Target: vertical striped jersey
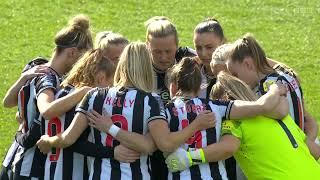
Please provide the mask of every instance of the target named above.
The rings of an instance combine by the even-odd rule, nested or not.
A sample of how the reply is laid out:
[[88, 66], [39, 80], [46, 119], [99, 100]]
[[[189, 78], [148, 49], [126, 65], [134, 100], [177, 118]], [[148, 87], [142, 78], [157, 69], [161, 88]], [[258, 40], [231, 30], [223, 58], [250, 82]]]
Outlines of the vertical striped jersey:
[[268, 75], [263, 79], [259, 82], [258, 86], [256, 89], [256, 93], [260, 96], [264, 95], [269, 89], [270, 85], [279, 81], [287, 86], [288, 91], [287, 94], [287, 98], [289, 103], [290, 113], [291, 117], [294, 119], [296, 124], [302, 129], [304, 129], [304, 116], [303, 99], [303, 95], [301, 87], [297, 79], [291, 76], [287, 73], [280, 71], [275, 72], [277, 73], [272, 73]]
[[[216, 123], [215, 127], [200, 131], [197, 132], [183, 144], [180, 147], [186, 150], [190, 148], [203, 148], [211, 144], [218, 142], [220, 137], [221, 127], [222, 120], [229, 119], [229, 115], [233, 102], [231, 101], [220, 101], [216, 100], [214, 101], [206, 99], [200, 98], [194, 98], [190, 99], [185, 97], [175, 97], [170, 103], [166, 105], [166, 115], [169, 122], [171, 132], [181, 131], [181, 130], [189, 125], [197, 116], [201, 112], [205, 110], [209, 110], [215, 114]], [[181, 172], [177, 172], [173, 173], [169, 172], [168, 179], [172, 179], [176, 180], [181, 179], [185, 180], [202, 179], [227, 179], [227, 176], [223, 161], [217, 162], [212, 162], [193, 166]]]
[[[110, 115], [114, 124], [124, 130], [137, 133], [144, 135], [148, 132], [148, 122], [157, 119], [165, 119], [160, 110], [159, 101], [154, 95], [134, 88], [124, 88], [118, 89], [114, 87], [109, 89], [109, 88], [102, 89], [96, 88], [88, 93], [80, 104], [76, 111], [85, 113], [93, 109], [101, 114], [106, 113]], [[133, 163], [121, 163], [112, 158], [93, 158], [89, 160], [90, 171], [90, 175], [89, 179], [119, 180], [136, 179], [134, 180], [150, 179], [150, 172], [148, 155], [141, 155], [139, 159]], [[114, 147], [120, 144], [110, 135], [104, 132], [101, 132], [92, 127], [89, 136], [89, 141], [109, 147]]]
[[[66, 149], [54, 148], [53, 147], [52, 151], [47, 154], [45, 163], [44, 174], [44, 180], [82, 180], [88, 178], [88, 173], [86, 164], [86, 157], [78, 153], [73, 152], [72, 150], [67, 148]], [[52, 136], [61, 133], [68, 128], [72, 121], [75, 113], [75, 107], [67, 112], [61, 116], [53, 118], [49, 120], [44, 120], [46, 119], [41, 118], [41, 124], [43, 133]], [[61, 98], [65, 96], [74, 91], [74, 87], [70, 86], [67, 86], [57, 92], [55, 99]]]
[[[166, 176], [168, 172], [165, 162], [162, 151], [156, 150], [151, 157], [151, 165], [152, 169], [157, 169], [157, 171], [153, 171], [152, 174], [152, 179], [157, 180], [164, 180], [168, 177]], [[161, 98], [163, 104], [167, 104], [170, 100], [170, 94], [168, 88], [166, 87], [165, 82], [166, 72], [164, 71], [160, 71], [155, 68], [154, 67], [155, 75], [155, 80], [157, 87], [157, 93]], [[175, 62], [179, 62], [182, 58], [187, 57], [193, 57], [197, 55], [195, 50], [192, 49], [188, 47], [179, 47], [176, 52], [175, 58]]]
[[37, 107], [37, 96], [42, 92], [47, 89], [52, 89], [55, 93], [59, 87], [61, 79], [57, 73], [51, 68], [51, 71], [45, 75], [38, 77], [36, 77], [25, 84], [20, 90], [18, 96], [18, 105], [19, 115], [21, 119], [25, 122], [25, 126], [23, 130], [23, 133], [16, 137], [17, 142], [21, 145], [18, 149], [17, 153], [14, 160], [14, 166], [13, 170], [15, 174], [22, 176], [29, 177], [41, 177], [43, 172], [43, 168], [45, 157], [39, 150], [35, 145], [41, 134], [39, 118], [40, 114]]

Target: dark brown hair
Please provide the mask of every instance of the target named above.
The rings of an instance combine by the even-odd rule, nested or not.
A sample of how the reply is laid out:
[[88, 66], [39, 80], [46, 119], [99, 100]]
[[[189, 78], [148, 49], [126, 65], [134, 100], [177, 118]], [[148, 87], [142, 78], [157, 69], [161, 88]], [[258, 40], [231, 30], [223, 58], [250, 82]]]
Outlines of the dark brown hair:
[[200, 68], [195, 59], [188, 57], [184, 57], [179, 63], [174, 65], [173, 67], [168, 70], [167, 75], [167, 85], [169, 85], [169, 83], [175, 83], [177, 86], [178, 93], [185, 92], [192, 92], [196, 93], [199, 91], [201, 83], [202, 78], [201, 75]]
[[89, 19], [86, 15], [79, 14], [72, 18], [69, 22], [68, 26], [62, 29], [57, 33], [55, 37], [56, 51], [57, 54], [61, 53], [65, 48], [75, 47], [80, 50], [87, 50], [92, 48], [93, 46], [92, 38], [91, 33], [89, 29]]
[[264, 51], [255, 39], [251, 34], [247, 34], [242, 38], [237, 40], [232, 46], [230, 52], [230, 58], [232, 62], [238, 62], [242, 63], [243, 61], [246, 57], [251, 57], [254, 61], [257, 71], [267, 74], [272, 72], [274, 71], [270, 65], [268, 64], [266, 56]]
[[63, 88], [69, 84], [77, 87], [90, 86], [94, 86], [94, 83], [96, 78], [97, 73], [101, 72], [105, 72], [106, 77], [109, 78], [113, 78], [115, 71], [115, 65], [109, 60], [103, 56], [103, 51], [99, 49], [95, 49], [93, 50], [87, 51], [77, 62], [70, 71], [65, 79], [62, 83]]
[[201, 34], [202, 33], [213, 33], [221, 39], [221, 41], [226, 42], [226, 37], [225, 39], [224, 33], [222, 27], [218, 21], [219, 20], [217, 20], [213, 18], [207, 18], [201, 22], [195, 27], [194, 32], [195, 33]]

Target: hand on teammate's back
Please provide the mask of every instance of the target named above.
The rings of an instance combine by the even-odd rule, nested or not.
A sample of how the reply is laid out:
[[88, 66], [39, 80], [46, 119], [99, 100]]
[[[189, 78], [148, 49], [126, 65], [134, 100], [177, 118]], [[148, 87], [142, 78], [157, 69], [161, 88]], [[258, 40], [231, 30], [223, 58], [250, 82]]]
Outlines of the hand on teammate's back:
[[42, 75], [50, 71], [48, 67], [49, 66], [43, 65], [39, 65], [35, 66], [32, 68], [22, 73], [21, 76], [22, 77], [26, 79], [30, 79], [39, 75]]
[[287, 91], [287, 89], [285, 85], [277, 83], [278, 84], [274, 84], [270, 85], [269, 90], [266, 94], [259, 98], [258, 100], [262, 105], [265, 113], [266, 112], [270, 112], [274, 110], [280, 102], [282, 98], [286, 95]]
[[48, 140], [50, 138], [49, 135], [42, 135], [40, 139], [38, 140], [36, 144], [38, 147], [41, 153], [42, 152], [44, 154], [46, 154], [51, 151], [51, 147]]
[[202, 130], [210, 128], [215, 127], [215, 114], [212, 112], [208, 110], [206, 110], [201, 112], [200, 112], [194, 121], [195, 123], [199, 123], [197, 125], [200, 130]]
[[100, 131], [104, 132], [108, 132], [109, 129], [113, 123], [110, 116], [108, 114], [104, 113], [102, 115], [97, 112], [93, 110], [92, 111], [87, 113], [87, 118], [89, 122], [88, 122], [90, 126], [95, 128], [99, 130]]
[[136, 160], [140, 158], [140, 153], [139, 153], [124, 146], [120, 144], [121, 145], [116, 146], [114, 150], [114, 158], [120, 162], [128, 163], [132, 163], [136, 161]]
[[270, 91], [274, 93], [279, 94], [281, 96], [286, 96], [287, 94], [287, 86], [282, 83], [278, 81], [277, 82], [277, 83], [270, 85], [269, 90]]

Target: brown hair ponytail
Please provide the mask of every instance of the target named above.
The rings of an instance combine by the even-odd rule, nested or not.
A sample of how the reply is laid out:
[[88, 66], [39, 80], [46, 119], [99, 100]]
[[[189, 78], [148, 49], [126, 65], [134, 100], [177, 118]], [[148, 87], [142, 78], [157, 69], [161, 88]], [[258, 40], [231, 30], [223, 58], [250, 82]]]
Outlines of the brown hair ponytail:
[[248, 34], [247, 34], [242, 38], [237, 40], [233, 45], [230, 51], [230, 59], [234, 62], [240, 62], [240, 63], [247, 57], [251, 57], [254, 61], [254, 63], [258, 71], [265, 74], [268, 74], [274, 71], [270, 65], [268, 64], [266, 56], [264, 51], [252, 35]]
[[91, 33], [89, 29], [90, 24], [89, 23], [89, 19], [86, 15], [79, 14], [74, 17], [69, 21], [68, 26], [62, 29], [57, 33], [55, 37], [56, 51], [58, 54], [64, 50], [62, 49], [73, 47], [79, 48], [77, 49], [81, 50], [87, 50], [92, 48], [93, 46]]

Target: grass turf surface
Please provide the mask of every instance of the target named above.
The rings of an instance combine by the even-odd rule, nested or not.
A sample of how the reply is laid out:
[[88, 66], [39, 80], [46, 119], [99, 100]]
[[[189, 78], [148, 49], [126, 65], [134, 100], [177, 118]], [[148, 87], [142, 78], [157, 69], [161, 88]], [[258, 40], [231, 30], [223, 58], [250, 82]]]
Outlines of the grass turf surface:
[[[153, 16], [158, 15], [168, 16], [177, 26], [180, 39], [180, 45], [193, 47], [192, 36], [194, 26], [206, 17], [216, 17], [220, 22], [229, 41], [233, 41], [247, 32], [251, 32], [261, 44], [265, 51], [267, 56], [288, 64], [298, 72], [302, 81], [306, 105], [308, 110], [316, 119], [320, 120], [319, 106], [320, 96], [320, 78], [318, 70], [320, 66], [320, 53], [319, 48], [320, 26], [319, 22], [320, 14], [320, 4], [315, 0], [303, 1], [280, 1], [276, 0], [264, 1], [252, 1], [248, 0], [234, 1], [210, 1], [198, 0], [182, 1], [178, 0], [162, 1], [137, 0], [129, 1], [119, 0], [115, 1], [105, 0], [86, 1], [82, 0], [58, 0], [53, 2], [37, 0], [30, 1], [22, 0], [3, 0], [0, 6], [0, 21], [2, 25], [0, 30], [1, 38], [0, 47], [1, 69], [0, 99], [4, 97], [6, 91], [19, 76], [22, 69], [29, 60], [39, 55], [49, 57], [54, 47], [53, 39], [56, 32], [65, 26], [70, 17], [79, 13], [87, 14], [91, 20], [91, 30], [95, 33], [104, 30], [110, 30], [121, 33], [131, 40], [139, 40], [144, 41], [145, 34], [144, 21]], [[15, 115], [16, 108], [6, 109], [0, 106], [0, 160], [2, 160], [13, 139], [17, 126]]]

